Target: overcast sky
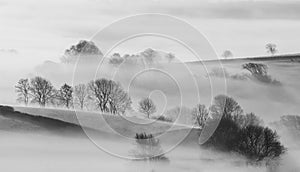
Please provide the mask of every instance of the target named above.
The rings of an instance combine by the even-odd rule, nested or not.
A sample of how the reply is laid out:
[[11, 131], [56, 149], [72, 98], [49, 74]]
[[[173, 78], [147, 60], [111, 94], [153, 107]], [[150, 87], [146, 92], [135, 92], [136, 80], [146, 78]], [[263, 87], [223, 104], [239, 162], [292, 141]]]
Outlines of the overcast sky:
[[[265, 1], [253, 0], [244, 1], [240, 0], [213, 0], [209, 1], [199, 0], [132, 0], [128, 1], [122, 0], [51, 0], [46, 1], [40, 0], [0, 0], [0, 20], [1, 24], [0, 29], [0, 46], [1, 70], [8, 68], [32, 67], [46, 60], [58, 61], [66, 48], [82, 39], [88, 39], [100, 29], [119, 19], [124, 17], [141, 13], [160, 13], [172, 15], [182, 19], [194, 26], [207, 37], [219, 55], [226, 49], [231, 50], [235, 56], [245, 56], [266, 55], [265, 44], [271, 42], [277, 44], [280, 53], [300, 52], [300, 1], [276, 0]], [[132, 43], [122, 48], [134, 51], [139, 48], [133, 46], [138, 44]], [[159, 48], [164, 49], [163, 45]], [[179, 56], [184, 56], [179, 53]]]

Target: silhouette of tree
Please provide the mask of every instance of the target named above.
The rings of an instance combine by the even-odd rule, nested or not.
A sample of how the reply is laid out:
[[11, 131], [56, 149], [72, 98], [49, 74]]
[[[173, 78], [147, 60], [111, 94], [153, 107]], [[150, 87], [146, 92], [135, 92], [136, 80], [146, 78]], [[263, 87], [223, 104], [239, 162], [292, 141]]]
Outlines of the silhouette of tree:
[[91, 41], [82, 40], [80, 41], [76, 45], [72, 45], [69, 49], [66, 49], [63, 57], [61, 58], [62, 62], [66, 63], [70, 63], [75, 61], [76, 60], [78, 55], [102, 55], [102, 53], [96, 45]]
[[78, 84], [80, 85], [76, 85], [74, 88], [74, 102], [78, 104], [79, 104], [80, 109], [83, 109], [85, 105], [86, 101], [88, 97], [88, 93], [87, 86], [84, 84]]
[[73, 95], [73, 90], [71, 86], [70, 86], [65, 83], [63, 86], [61, 86], [60, 90], [58, 92], [58, 98], [60, 102], [61, 105], [65, 105], [67, 108], [71, 108], [70, 107], [72, 103], [73, 97], [72, 93]]
[[147, 49], [141, 53], [141, 55], [145, 61], [147, 65], [148, 64], [150, 65], [153, 64], [154, 61], [156, 56], [156, 51], [152, 50], [154, 49], [149, 48]]
[[15, 87], [15, 91], [16, 91], [18, 95], [16, 96], [18, 96], [17, 101], [23, 103], [27, 106], [29, 102], [30, 90], [29, 80], [27, 79], [20, 79]]
[[167, 59], [169, 63], [171, 62], [175, 59], [175, 55], [171, 53], [168, 53], [166, 56]]
[[146, 98], [142, 99], [139, 103], [139, 112], [146, 114], [149, 119], [150, 117], [150, 115], [156, 112], [156, 107], [153, 101], [149, 98]]
[[247, 70], [251, 73], [252, 77], [259, 81], [270, 84], [279, 85], [281, 85], [282, 84], [278, 81], [274, 79], [269, 75], [268, 74], [268, 68], [265, 64], [255, 63], [245, 63], [247, 64], [243, 64], [242, 68]]
[[123, 63], [124, 62], [124, 58], [122, 57], [121, 57], [119, 53], [114, 53], [110, 59], [109, 58], [109, 63], [115, 66], [117, 66]]
[[224, 95], [219, 95], [214, 98], [214, 103], [210, 108], [211, 113], [213, 118], [221, 118], [219, 117], [227, 118], [231, 118], [234, 116], [242, 115], [243, 113], [243, 111], [239, 104], [231, 97]]
[[267, 74], [268, 67], [264, 64], [254, 63], [247, 63], [245, 64], [241, 67], [244, 67], [242, 68], [248, 70], [252, 75], [257, 76], [266, 76]]
[[192, 114], [193, 118], [196, 124], [201, 128], [203, 128], [206, 122], [206, 121], [208, 118], [209, 113], [206, 107], [205, 106], [205, 105], [198, 104], [194, 109], [193, 107]]
[[270, 129], [259, 126], [250, 125], [246, 127], [242, 129], [241, 128], [240, 135], [238, 148], [238, 152], [244, 155], [251, 160], [260, 161], [265, 159], [265, 158], [269, 159], [273, 159], [278, 157], [285, 152], [285, 149], [278, 140], [279, 138], [276, 132], [274, 132]]
[[267, 52], [273, 55], [278, 52], [277, 47], [277, 45], [272, 43], [270, 43], [266, 44], [266, 46]]
[[41, 106], [43, 107], [48, 103], [52, 103], [55, 98], [56, 92], [55, 88], [52, 86], [51, 82], [41, 77], [38, 76], [33, 78], [30, 81], [30, 93], [32, 97], [32, 102], [37, 103]]
[[233, 57], [233, 53], [229, 50], [225, 50], [222, 55], [222, 58], [223, 56], [226, 60], [228, 57]]
[[88, 86], [91, 98], [92, 98], [96, 101], [97, 105], [101, 112], [108, 112], [114, 114], [124, 114], [126, 110], [126, 109], [130, 108], [131, 104], [131, 100], [127, 93], [124, 91], [120, 84], [114, 81], [106, 79], [102, 78], [104, 79], [100, 79], [93, 81], [91, 81]]

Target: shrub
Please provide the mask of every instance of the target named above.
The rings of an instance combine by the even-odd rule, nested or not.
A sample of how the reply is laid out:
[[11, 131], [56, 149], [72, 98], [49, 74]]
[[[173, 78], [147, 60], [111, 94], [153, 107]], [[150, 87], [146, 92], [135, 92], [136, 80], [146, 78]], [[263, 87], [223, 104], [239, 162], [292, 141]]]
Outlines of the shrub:
[[157, 139], [151, 134], [141, 133], [137, 133], [135, 137], [137, 145], [137, 147], [136, 149], [132, 151], [137, 160], [150, 161], [169, 161], [167, 157], [166, 158], [161, 147], [159, 139]]
[[154, 117], [152, 118], [157, 120], [161, 121], [168, 122], [173, 122], [173, 120], [164, 116], [160, 115], [162, 116]]

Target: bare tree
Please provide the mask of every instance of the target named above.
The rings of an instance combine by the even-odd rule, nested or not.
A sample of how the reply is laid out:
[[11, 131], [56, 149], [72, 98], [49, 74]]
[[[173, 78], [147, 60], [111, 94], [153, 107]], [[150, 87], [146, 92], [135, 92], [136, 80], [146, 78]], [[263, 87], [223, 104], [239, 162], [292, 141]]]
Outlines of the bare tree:
[[32, 98], [32, 102], [37, 103], [41, 106], [43, 107], [48, 103], [52, 102], [54, 100], [56, 93], [56, 91], [54, 87], [52, 86], [51, 82], [41, 77], [38, 76], [33, 78], [30, 81], [30, 92], [33, 99]]
[[225, 50], [222, 55], [222, 58], [223, 56], [226, 60], [228, 57], [233, 57], [233, 53], [229, 50]]
[[58, 98], [60, 102], [60, 104], [64, 105], [68, 108], [70, 108], [70, 107], [72, 103], [73, 97], [72, 95], [73, 91], [72, 87], [65, 83], [63, 86], [61, 86], [60, 90], [58, 92]]
[[17, 101], [20, 102], [24, 103], [27, 106], [29, 102], [29, 100], [30, 92], [29, 94], [30, 89], [29, 80], [27, 79], [20, 79], [15, 87], [15, 91], [19, 94], [18, 95]]
[[272, 43], [270, 43], [266, 44], [266, 46], [267, 52], [273, 55], [278, 52], [277, 47], [277, 45]]
[[146, 114], [149, 119], [150, 117], [150, 115], [156, 112], [156, 107], [153, 101], [149, 98], [146, 98], [142, 99], [139, 103], [139, 112]]
[[86, 100], [88, 97], [88, 93], [87, 86], [84, 84], [78, 84], [80, 85], [76, 85], [74, 88], [74, 102], [79, 104], [81, 110], [82, 109], [83, 109], [85, 105]]
[[208, 118], [209, 113], [206, 107], [205, 106], [205, 105], [198, 104], [194, 109], [193, 107], [192, 114], [193, 118], [200, 128], [203, 128], [205, 124], [205, 123]]
[[95, 81], [91, 81], [88, 86], [90, 91], [89, 91], [92, 98], [96, 101], [97, 105], [101, 112], [108, 112], [114, 114], [124, 114], [126, 110], [126, 109], [130, 108], [131, 104], [131, 100], [128, 94], [123, 89], [120, 84], [114, 81], [106, 79], [102, 78], [104, 79], [99, 79]]
[[219, 95], [214, 98], [214, 103], [210, 108], [211, 113], [213, 118], [216, 117], [231, 118], [235, 116], [238, 116], [243, 114], [243, 111], [239, 104], [231, 97], [224, 95]]

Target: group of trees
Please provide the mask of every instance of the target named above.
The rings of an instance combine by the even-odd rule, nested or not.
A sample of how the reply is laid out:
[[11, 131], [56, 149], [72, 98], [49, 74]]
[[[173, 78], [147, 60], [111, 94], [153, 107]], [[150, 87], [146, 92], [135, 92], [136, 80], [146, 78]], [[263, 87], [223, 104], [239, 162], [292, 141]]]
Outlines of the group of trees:
[[[81, 40], [76, 45], [72, 45], [69, 49], [66, 49], [64, 55], [61, 59], [62, 62], [65, 63], [72, 63], [76, 62], [77, 59], [79, 55], [88, 56], [101, 56], [103, 55], [99, 48], [95, 45], [95, 43], [91, 41]], [[93, 59], [92, 57], [89, 58]]]
[[[220, 120], [219, 124], [213, 134], [202, 146], [207, 147], [213, 147], [220, 150], [239, 153], [254, 161], [258, 161], [276, 159], [285, 152], [285, 149], [279, 140], [279, 137], [276, 132], [267, 127], [264, 126], [262, 120], [252, 113], [244, 115], [244, 113], [241, 107], [233, 98], [224, 95], [220, 95], [215, 97], [213, 105], [209, 109], [211, 114], [209, 118], [205, 121], [205, 126], [214, 125], [216, 120]], [[207, 112], [202, 110], [205, 114]]]
[[107, 112], [115, 114], [118, 113], [124, 113], [126, 109], [130, 107], [131, 103], [131, 100], [127, 93], [123, 90], [120, 84], [114, 81], [106, 79], [99, 79], [91, 82], [87, 84], [79, 84], [73, 87], [67, 84], [62, 85], [58, 90], [53, 86], [51, 82], [41, 77], [38, 76], [30, 79], [20, 79], [15, 87], [16, 91], [18, 94], [18, 101], [27, 105], [30, 103], [36, 103], [43, 107], [47, 105], [54, 105], [63, 106], [67, 108], [74, 107], [74, 103], [82, 110], [89, 103], [93, 102], [96, 106], [101, 112]]
[[[15, 89], [18, 95], [17, 101], [26, 105], [30, 104], [28, 103], [33, 103], [38, 104], [43, 107], [44, 107], [48, 104], [66, 106], [64, 107], [69, 108], [74, 105], [73, 104], [73, 99], [74, 93], [77, 97], [79, 97], [79, 93], [77, 96], [77, 92], [73, 93], [73, 88], [67, 84], [62, 85], [58, 90], [54, 87], [50, 81], [41, 77], [38, 76], [30, 79], [20, 79], [17, 84], [16, 83]], [[78, 89], [80, 85], [75, 87], [75, 91], [76, 90]], [[85, 92], [83, 91], [79, 92], [82, 94]]]

